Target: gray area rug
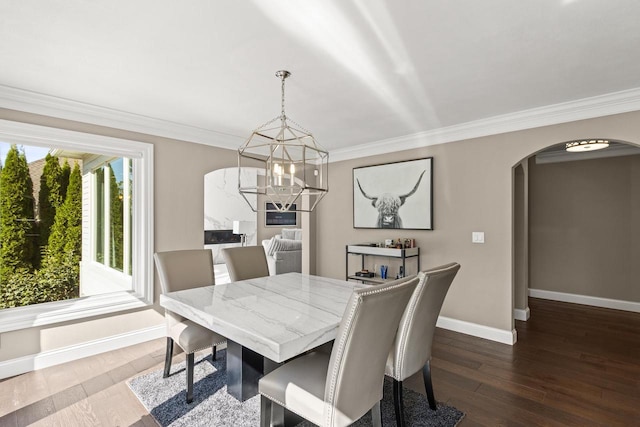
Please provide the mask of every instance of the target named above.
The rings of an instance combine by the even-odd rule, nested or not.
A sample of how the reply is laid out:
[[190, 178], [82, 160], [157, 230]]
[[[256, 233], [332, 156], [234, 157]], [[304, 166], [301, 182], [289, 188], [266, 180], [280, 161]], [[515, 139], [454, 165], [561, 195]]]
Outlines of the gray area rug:
[[[259, 426], [260, 416], [260, 397], [256, 396], [241, 403], [226, 393], [226, 350], [219, 350], [217, 354], [217, 359], [212, 362], [210, 354], [196, 361], [194, 372], [194, 398], [192, 404], [186, 404], [186, 385], [185, 362], [172, 366], [172, 376], [162, 379], [162, 369], [138, 376], [128, 381], [128, 385], [149, 412], [162, 427], [221, 426], [247, 427]], [[462, 412], [451, 406], [438, 404], [438, 411], [430, 411], [426, 396], [405, 388], [404, 392], [405, 414], [408, 426], [456, 426], [464, 416]], [[386, 380], [381, 410], [384, 426], [395, 426], [395, 419], [392, 394], [392, 382]], [[368, 414], [353, 425], [361, 427], [372, 425]], [[304, 422], [298, 426], [308, 427], [313, 424]]]

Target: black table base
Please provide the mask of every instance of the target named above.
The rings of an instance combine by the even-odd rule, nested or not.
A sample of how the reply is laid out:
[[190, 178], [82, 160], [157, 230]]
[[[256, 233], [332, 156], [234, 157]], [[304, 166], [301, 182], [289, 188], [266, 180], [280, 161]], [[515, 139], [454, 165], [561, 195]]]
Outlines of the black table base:
[[[283, 364], [275, 362], [231, 340], [227, 340], [227, 393], [240, 401], [244, 401], [258, 394], [258, 381], [263, 375], [272, 371]], [[272, 414], [272, 421], [273, 425], [281, 425], [288, 426], [295, 425], [303, 420], [302, 418], [279, 406]]]
[[227, 340], [227, 393], [240, 401], [244, 401], [254, 396], [258, 393], [258, 382], [264, 373], [264, 364], [265, 358], [261, 355], [233, 341]]

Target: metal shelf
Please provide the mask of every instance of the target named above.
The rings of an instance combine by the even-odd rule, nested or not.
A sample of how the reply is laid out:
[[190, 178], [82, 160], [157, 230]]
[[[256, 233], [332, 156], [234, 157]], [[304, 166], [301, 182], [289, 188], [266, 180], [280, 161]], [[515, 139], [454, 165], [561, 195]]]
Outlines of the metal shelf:
[[[382, 284], [394, 279], [382, 279], [378, 276], [372, 277], [364, 277], [353, 274], [349, 275], [349, 255], [361, 255], [361, 269], [364, 269], [365, 260], [365, 256], [371, 256], [397, 258], [402, 260], [402, 265], [405, 276], [407, 275], [406, 264], [406, 258], [417, 258], [417, 269], [415, 275], [420, 269], [420, 248], [405, 248], [401, 249], [393, 248], [384, 248], [365, 245], [346, 245], [346, 280], [357, 280], [363, 283], [376, 284]], [[373, 273], [378, 274], [378, 272]]]

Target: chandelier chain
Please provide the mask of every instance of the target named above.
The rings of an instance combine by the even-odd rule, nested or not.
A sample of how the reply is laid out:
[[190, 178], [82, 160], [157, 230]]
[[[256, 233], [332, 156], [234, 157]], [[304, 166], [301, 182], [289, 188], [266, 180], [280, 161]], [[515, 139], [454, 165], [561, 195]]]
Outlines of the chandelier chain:
[[281, 81], [281, 117], [283, 121], [283, 123], [286, 118], [285, 111], [285, 80], [286, 76], [282, 74]]
[[282, 123], [282, 127], [288, 127], [286, 122], [288, 121], [292, 123], [298, 127], [302, 131], [311, 136], [311, 132], [303, 126], [291, 118], [286, 116], [285, 109], [285, 80], [289, 75], [289, 73], [285, 71], [282, 71], [275, 74], [281, 78], [281, 115], [270, 120], [266, 122], [260, 126], [254, 129], [254, 132], [258, 131], [275, 122], [280, 119]]

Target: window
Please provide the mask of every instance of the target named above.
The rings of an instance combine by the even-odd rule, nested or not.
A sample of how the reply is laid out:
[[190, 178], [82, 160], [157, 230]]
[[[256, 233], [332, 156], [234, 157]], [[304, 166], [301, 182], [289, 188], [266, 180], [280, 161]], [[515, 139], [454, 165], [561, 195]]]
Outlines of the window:
[[91, 316], [148, 305], [153, 302], [152, 238], [153, 224], [152, 182], [153, 148], [150, 144], [0, 120], [0, 142], [29, 146], [40, 147], [61, 158], [68, 157], [78, 159], [82, 170], [82, 196], [81, 257], [79, 263], [79, 295], [72, 299], [0, 310], [0, 332]]
[[96, 216], [103, 216], [102, 222], [109, 225], [95, 231], [105, 233], [104, 244], [108, 243], [101, 251], [109, 256], [103, 263], [129, 276], [131, 269], [130, 249], [131, 245], [131, 226], [132, 176], [130, 172], [131, 159], [123, 157], [110, 162], [103, 167], [102, 182], [98, 181], [95, 184], [104, 186], [104, 198], [102, 202], [103, 211], [96, 211]]
[[89, 182], [90, 196], [86, 198], [86, 204], [92, 208], [87, 216], [85, 229], [91, 231], [82, 237], [85, 242], [84, 247], [90, 249], [83, 252], [81, 295], [93, 295], [112, 292], [116, 289], [131, 289], [131, 279], [133, 267], [132, 246], [133, 200], [133, 160], [127, 157], [109, 158], [102, 156], [95, 156], [88, 163], [85, 177]]

